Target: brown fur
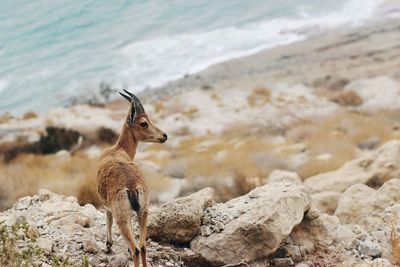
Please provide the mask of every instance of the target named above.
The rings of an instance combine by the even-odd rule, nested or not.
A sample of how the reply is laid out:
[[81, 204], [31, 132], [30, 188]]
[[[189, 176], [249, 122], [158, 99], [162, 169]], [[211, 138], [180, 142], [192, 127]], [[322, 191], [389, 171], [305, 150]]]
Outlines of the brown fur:
[[[105, 150], [100, 157], [97, 179], [98, 192], [104, 203], [107, 213], [107, 249], [110, 250], [112, 245], [111, 234], [111, 227], [114, 219], [128, 245], [133, 258], [135, 267], [139, 267], [139, 253], [141, 256], [143, 266], [147, 267], [145, 246], [147, 227], [147, 218], [149, 202], [149, 189], [146, 181], [139, 169], [133, 162], [138, 142], [165, 142], [167, 137], [163, 132], [153, 125], [146, 114], [143, 113], [136, 116], [134, 124], [130, 126], [125, 122], [119, 138], [115, 145]], [[137, 212], [140, 233], [139, 234], [139, 245], [136, 244], [132, 229], [132, 206], [128, 196], [128, 191], [133, 192], [139, 205]], [[140, 125], [147, 122], [147, 127], [145, 128]]]

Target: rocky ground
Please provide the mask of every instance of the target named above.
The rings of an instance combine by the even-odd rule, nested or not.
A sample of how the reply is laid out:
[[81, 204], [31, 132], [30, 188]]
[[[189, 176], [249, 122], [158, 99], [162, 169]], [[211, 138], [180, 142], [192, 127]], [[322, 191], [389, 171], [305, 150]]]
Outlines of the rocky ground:
[[[357, 159], [338, 170], [322, 176], [312, 177], [313, 183], [303, 183], [296, 173], [277, 170], [270, 174], [265, 185], [255, 188], [247, 194], [224, 203], [215, 203], [212, 188], [206, 188], [187, 197], [176, 199], [150, 210], [148, 258], [152, 266], [349, 266], [393, 266], [399, 263], [400, 240], [397, 232], [400, 215], [400, 180], [398, 174], [400, 167], [397, 160], [400, 155], [400, 141], [390, 141], [369, 156]], [[41, 189], [36, 196], [20, 198], [12, 208], [0, 214], [0, 221], [4, 221], [0, 233], [24, 221], [24, 231], [16, 235], [15, 248], [5, 247], [9, 236], [1, 235], [1, 244], [11, 257], [27, 251], [33, 255], [22, 260], [42, 266], [54, 266], [56, 262], [72, 266], [84, 265], [97, 266], [126, 266], [128, 262], [128, 253], [126, 245], [115, 226], [113, 233], [114, 245], [112, 254], [105, 253], [105, 214], [90, 204], [80, 206], [75, 197], [66, 197]], [[319, 182], [328, 176], [338, 187], [325, 189]], [[376, 190], [366, 184], [371, 181], [367, 177], [374, 179]], [[340, 194], [335, 200], [330, 193], [334, 190]], [[0, 257], [3, 265], [7, 263], [4, 254]], [[345, 171], [354, 175], [342, 175]], [[365, 170], [365, 176], [359, 169]]]

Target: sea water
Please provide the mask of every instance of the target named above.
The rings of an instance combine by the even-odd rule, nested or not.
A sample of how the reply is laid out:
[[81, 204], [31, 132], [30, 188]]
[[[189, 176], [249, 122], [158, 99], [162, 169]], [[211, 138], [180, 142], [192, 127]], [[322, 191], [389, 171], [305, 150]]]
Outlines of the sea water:
[[357, 25], [369, 18], [380, 1], [376, 0], [236, 0], [223, 1], [213, 0], [156, 0], [110, 1], [88, 0], [77, 1], [49, 0], [26, 1], [18, 0], [2, 0], [0, 4], [0, 113], [6, 112], [19, 113], [29, 110], [44, 111], [52, 107], [67, 105], [73, 99], [79, 99], [98, 92], [100, 83], [108, 84], [113, 88], [128, 88], [134, 92], [161, 85], [167, 82], [204, 69], [212, 64], [234, 58], [255, 53], [263, 49], [297, 41], [306, 37], [297, 31], [306, 27], [334, 27], [342, 24]]

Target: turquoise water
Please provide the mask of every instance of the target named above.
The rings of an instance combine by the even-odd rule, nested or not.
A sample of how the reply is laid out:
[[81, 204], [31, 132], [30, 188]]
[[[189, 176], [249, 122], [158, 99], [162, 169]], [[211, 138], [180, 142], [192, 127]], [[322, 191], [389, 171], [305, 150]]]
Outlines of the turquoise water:
[[166, 82], [203, 69], [214, 63], [257, 52], [262, 49], [296, 41], [305, 38], [294, 31], [308, 27], [332, 27], [344, 23], [360, 23], [371, 15], [378, 2], [374, 0], [245, 0], [215, 1], [208, 0], [136, 1], [52, 1], [48, 0], [28, 1], [2, 0], [0, 4], [0, 113], [7, 112], [20, 113], [29, 110], [45, 111], [49, 108], [69, 104], [73, 98], [82, 99], [98, 92], [100, 83], [105, 82], [116, 88], [126, 87], [136, 91], [160, 85]]

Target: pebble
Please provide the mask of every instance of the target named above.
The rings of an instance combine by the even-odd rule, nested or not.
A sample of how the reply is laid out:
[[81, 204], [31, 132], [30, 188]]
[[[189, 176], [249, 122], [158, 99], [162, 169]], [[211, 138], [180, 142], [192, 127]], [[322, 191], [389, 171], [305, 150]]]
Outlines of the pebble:
[[275, 266], [278, 267], [285, 267], [292, 266], [294, 264], [292, 259], [290, 258], [277, 258], [273, 260]]
[[108, 261], [109, 264], [107, 265], [110, 267], [125, 267], [128, 263], [128, 258], [124, 253], [120, 253], [120, 254], [115, 255], [109, 258]]
[[367, 256], [376, 257], [380, 255], [381, 255], [381, 247], [377, 244], [370, 241], [361, 241], [359, 245], [359, 249], [361, 253], [362, 254]]
[[98, 249], [97, 245], [94, 241], [90, 240], [86, 240], [85, 242], [84, 240], [83, 247], [84, 251], [89, 253], [94, 254], [98, 253]]

